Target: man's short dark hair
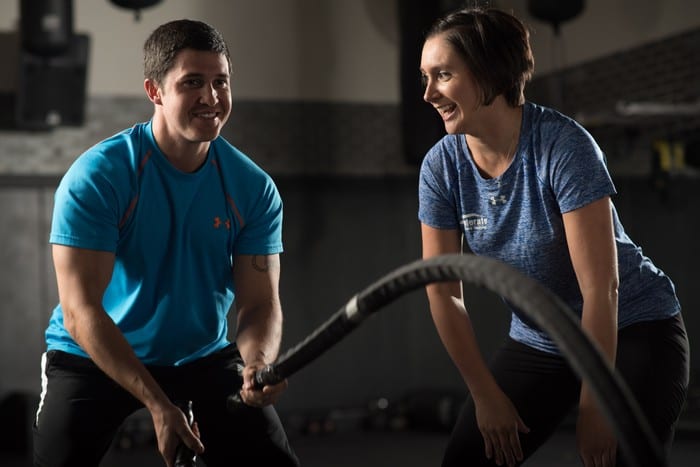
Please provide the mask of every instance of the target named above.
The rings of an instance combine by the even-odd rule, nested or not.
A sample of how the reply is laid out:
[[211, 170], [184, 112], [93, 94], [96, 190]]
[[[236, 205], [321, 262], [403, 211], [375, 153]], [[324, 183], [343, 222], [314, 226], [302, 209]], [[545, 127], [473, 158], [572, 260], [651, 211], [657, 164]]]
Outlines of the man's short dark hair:
[[185, 49], [214, 52], [225, 56], [231, 73], [231, 59], [227, 45], [221, 33], [209, 24], [200, 21], [185, 19], [165, 23], [154, 30], [145, 42], [144, 47], [144, 77], [161, 84], [165, 76], [172, 67], [178, 53]]

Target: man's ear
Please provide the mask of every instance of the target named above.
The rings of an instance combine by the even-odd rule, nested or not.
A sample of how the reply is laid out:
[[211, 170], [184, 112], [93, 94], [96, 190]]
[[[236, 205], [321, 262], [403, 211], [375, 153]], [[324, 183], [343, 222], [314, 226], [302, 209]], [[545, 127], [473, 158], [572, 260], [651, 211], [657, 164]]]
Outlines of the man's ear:
[[153, 80], [149, 79], [144, 79], [144, 88], [147, 95], [150, 101], [159, 106], [162, 102], [160, 92], [160, 87]]

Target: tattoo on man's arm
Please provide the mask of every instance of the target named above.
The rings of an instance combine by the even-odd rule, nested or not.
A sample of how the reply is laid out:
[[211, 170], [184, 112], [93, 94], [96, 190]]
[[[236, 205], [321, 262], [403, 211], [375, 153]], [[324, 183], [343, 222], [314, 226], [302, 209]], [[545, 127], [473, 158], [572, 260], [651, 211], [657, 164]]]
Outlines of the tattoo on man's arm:
[[254, 255], [252, 258], [252, 264], [253, 268], [260, 272], [265, 272], [269, 271], [270, 267], [269, 261], [267, 256]]

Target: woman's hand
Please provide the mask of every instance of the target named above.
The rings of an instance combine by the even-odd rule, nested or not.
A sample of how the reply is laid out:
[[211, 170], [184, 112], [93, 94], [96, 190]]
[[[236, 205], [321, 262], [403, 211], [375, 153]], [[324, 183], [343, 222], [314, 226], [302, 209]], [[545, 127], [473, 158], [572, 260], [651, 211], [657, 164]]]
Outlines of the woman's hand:
[[487, 396], [475, 401], [477, 423], [484, 439], [486, 457], [490, 459], [494, 458], [497, 465], [505, 464], [509, 467], [515, 466], [517, 461], [522, 461], [523, 455], [519, 438], [519, 433], [528, 433], [529, 429], [522, 420], [511, 401], [501, 390], [493, 392]]
[[609, 424], [604, 418], [598, 409], [592, 408], [580, 408], [576, 428], [578, 452], [585, 467], [613, 467], [616, 465], [617, 443], [616, 437]]

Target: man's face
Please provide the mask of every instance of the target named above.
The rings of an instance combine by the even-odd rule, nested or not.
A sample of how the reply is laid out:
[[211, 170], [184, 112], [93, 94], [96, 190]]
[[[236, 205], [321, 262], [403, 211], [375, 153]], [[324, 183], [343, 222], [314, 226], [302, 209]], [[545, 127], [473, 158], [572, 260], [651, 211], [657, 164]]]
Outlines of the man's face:
[[156, 111], [162, 116], [161, 122], [168, 138], [178, 145], [189, 143], [209, 142], [216, 138], [229, 117], [231, 109], [230, 74], [226, 57], [219, 53], [184, 49], [176, 57], [174, 64], [161, 83], [156, 83], [149, 95], [157, 107]]

